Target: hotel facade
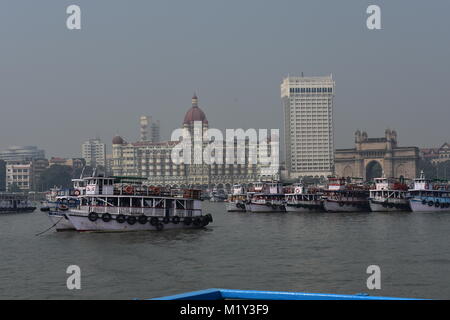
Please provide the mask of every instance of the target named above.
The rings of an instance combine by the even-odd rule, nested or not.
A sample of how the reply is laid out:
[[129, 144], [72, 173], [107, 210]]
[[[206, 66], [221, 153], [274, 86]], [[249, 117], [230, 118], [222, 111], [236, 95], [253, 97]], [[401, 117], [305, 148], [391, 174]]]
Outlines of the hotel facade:
[[[225, 146], [222, 163], [215, 163], [209, 164], [204, 161], [178, 164], [172, 160], [172, 151], [181, 141], [172, 141], [158, 142], [142, 141], [130, 143], [125, 141], [121, 136], [115, 136], [112, 142], [112, 173], [116, 176], [130, 176], [146, 178], [150, 184], [158, 186], [183, 187], [194, 187], [203, 189], [216, 187], [221, 188], [230, 188], [234, 184], [249, 184], [261, 180], [272, 180], [279, 179], [279, 167], [273, 167], [249, 161], [254, 156], [253, 151], [258, 152], [258, 146], [252, 148], [250, 142], [246, 143], [243, 163], [228, 164], [225, 160], [226, 153]], [[198, 105], [198, 99], [195, 95], [192, 99], [192, 106], [185, 114], [181, 128], [193, 138], [194, 134], [194, 128], [199, 125], [203, 133], [210, 127], [205, 114]], [[209, 142], [204, 140], [200, 142], [202, 155]], [[195, 150], [192, 150], [191, 155], [195, 157]], [[234, 148], [238, 145], [239, 141], [235, 141]], [[269, 148], [269, 156], [273, 150]], [[195, 148], [194, 142], [191, 148]]]

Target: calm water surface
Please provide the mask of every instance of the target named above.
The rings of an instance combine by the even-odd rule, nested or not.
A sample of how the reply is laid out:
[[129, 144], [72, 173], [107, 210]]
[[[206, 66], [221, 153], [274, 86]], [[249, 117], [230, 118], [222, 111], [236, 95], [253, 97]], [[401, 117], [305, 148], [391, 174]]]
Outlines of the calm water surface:
[[[380, 265], [382, 274], [382, 289], [369, 292], [373, 295], [450, 299], [450, 251], [449, 244], [450, 214], [436, 213], [370, 213], [334, 214], [330, 213], [310, 214], [271, 214], [227, 213], [223, 204], [204, 202], [204, 210], [213, 214], [214, 222], [203, 230], [123, 233], [83, 233], [69, 232], [57, 233], [52, 230], [40, 236], [34, 236], [51, 225], [45, 214], [38, 211], [30, 214], [0, 216], [0, 299], [116, 299], [151, 298], [194, 290], [213, 288], [296, 291], [350, 294], [370, 291], [366, 288], [366, 268], [370, 265]], [[66, 287], [66, 267], [74, 264], [80, 266], [82, 274], [82, 290], [69, 291]]]

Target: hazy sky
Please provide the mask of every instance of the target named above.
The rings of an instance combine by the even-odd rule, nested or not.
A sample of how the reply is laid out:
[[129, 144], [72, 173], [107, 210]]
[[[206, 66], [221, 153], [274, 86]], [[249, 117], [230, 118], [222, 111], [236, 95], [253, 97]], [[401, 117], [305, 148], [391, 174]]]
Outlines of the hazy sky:
[[[0, 149], [13, 145], [36, 145], [46, 150], [48, 156], [79, 156], [81, 142], [97, 135], [110, 145], [112, 137], [118, 132], [129, 141], [137, 140], [139, 135], [138, 119], [140, 115], [150, 115], [161, 121], [163, 138], [167, 138], [173, 129], [180, 126], [194, 90], [198, 92], [200, 106], [205, 112], [212, 128], [283, 128], [280, 84], [285, 75], [326, 75], [332, 73], [336, 81], [335, 116], [336, 148], [353, 146], [353, 132], [358, 129], [368, 130], [369, 136], [382, 136], [387, 126], [398, 130], [400, 145], [437, 146], [450, 139], [450, 1], [312, 0], [223, 0], [70, 0], [2, 0], [0, 4], [0, 106]], [[369, 4], [381, 5], [383, 31], [369, 31], [366, 27], [366, 9]], [[80, 5], [82, 12], [82, 31], [69, 31], [66, 27], [66, 7], [71, 4]]]

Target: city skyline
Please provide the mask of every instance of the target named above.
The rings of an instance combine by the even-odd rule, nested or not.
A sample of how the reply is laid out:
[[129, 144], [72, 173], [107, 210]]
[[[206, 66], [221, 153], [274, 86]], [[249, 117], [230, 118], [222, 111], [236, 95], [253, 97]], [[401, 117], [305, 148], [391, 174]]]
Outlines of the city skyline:
[[[45, 3], [27, 3], [20, 1], [0, 5], [0, 29], [6, 39], [1, 61], [2, 115], [0, 122], [0, 151], [14, 145], [35, 145], [45, 150], [48, 156], [78, 157], [80, 143], [98, 135], [110, 147], [110, 139], [117, 133], [130, 140], [139, 140], [137, 120], [141, 115], [149, 114], [161, 121], [161, 140], [167, 140], [172, 130], [179, 127], [179, 116], [189, 108], [187, 100], [195, 90], [201, 98], [212, 128], [283, 128], [282, 104], [279, 98], [279, 84], [288, 74], [311, 76], [332, 73], [337, 85], [335, 101], [335, 148], [352, 147], [354, 130], [363, 129], [373, 136], [383, 128], [395, 128], [400, 133], [403, 144], [424, 147], [437, 147], [450, 136], [448, 124], [450, 93], [445, 87], [450, 69], [447, 58], [450, 54], [450, 44], [444, 41], [449, 23], [445, 15], [450, 9], [449, 2], [431, 7], [421, 1], [408, 1], [408, 18], [415, 23], [404, 23], [404, 4], [379, 1], [383, 14], [383, 30], [369, 31], [365, 25], [365, 11], [369, 1], [329, 2], [326, 9], [313, 1], [261, 3], [254, 1], [239, 4], [239, 11], [230, 3], [212, 3], [205, 0], [187, 4], [180, 1], [125, 4], [117, 1], [77, 1], [83, 12], [83, 28], [78, 33], [65, 29], [65, 4]], [[236, 23], [229, 25], [230, 17]]]

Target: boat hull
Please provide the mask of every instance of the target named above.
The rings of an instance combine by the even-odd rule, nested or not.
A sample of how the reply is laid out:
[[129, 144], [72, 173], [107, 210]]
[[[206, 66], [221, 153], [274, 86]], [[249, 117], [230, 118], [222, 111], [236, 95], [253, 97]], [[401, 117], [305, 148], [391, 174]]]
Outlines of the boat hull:
[[[116, 215], [112, 214], [112, 221], [106, 222], [100, 218], [95, 221], [89, 220], [88, 215], [75, 213], [69, 213], [67, 216], [77, 231], [109, 232], [119, 232], [142, 231], [157, 231], [173, 229], [196, 229], [204, 227], [206, 225], [195, 225], [192, 221], [189, 225], [185, 224], [183, 217], [179, 223], [173, 223], [171, 220], [168, 224], [162, 222], [163, 217], [158, 217], [158, 225], [162, 226], [159, 230], [157, 226], [152, 225], [148, 222], [142, 224], [137, 221], [133, 224], [130, 224], [126, 221], [122, 223], [117, 222]], [[195, 219], [196, 217], [191, 218]]]
[[294, 204], [289, 204], [289, 203], [285, 205], [286, 212], [310, 213], [324, 212], [325, 211], [322, 204], [312, 204], [308, 203]]
[[75, 230], [75, 226], [71, 223], [66, 214], [50, 212], [49, 211], [48, 216], [49, 218], [52, 223], [52, 225], [55, 225], [55, 229], [58, 231], [71, 231]]
[[407, 200], [399, 201], [388, 201], [386, 202], [370, 200], [370, 207], [371, 211], [376, 212], [402, 212], [411, 211], [411, 209], [408, 201]]
[[242, 202], [227, 202], [226, 205], [226, 210], [229, 212], [244, 212], [246, 211], [246, 207], [244, 203]]
[[411, 199], [410, 202], [411, 210], [414, 212], [450, 212], [450, 208], [447, 208], [437, 207], [434, 205], [430, 206], [428, 203], [422, 204], [422, 200], [416, 199]]
[[35, 211], [36, 209], [36, 207], [29, 207], [27, 208], [18, 208], [14, 209], [10, 208], [6, 208], [0, 209], [0, 214], [9, 214], [26, 213], [31, 213]]
[[246, 205], [246, 209], [247, 208], [249, 209], [247, 210], [255, 213], [274, 212], [284, 212], [286, 211], [284, 207], [285, 206], [280, 205], [270, 206], [272, 205], [260, 204], [251, 203]]
[[335, 201], [325, 200], [323, 204], [324, 204], [324, 209], [328, 212], [361, 212], [370, 211], [370, 209], [369, 202], [362, 201], [357, 203], [343, 202], [339, 202]]

